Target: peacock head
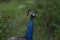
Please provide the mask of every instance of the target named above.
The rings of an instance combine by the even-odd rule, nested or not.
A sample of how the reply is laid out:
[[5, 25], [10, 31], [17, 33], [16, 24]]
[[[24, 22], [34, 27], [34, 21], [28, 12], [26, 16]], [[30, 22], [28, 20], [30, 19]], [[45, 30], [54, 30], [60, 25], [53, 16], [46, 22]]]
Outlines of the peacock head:
[[30, 8], [27, 12], [27, 17], [29, 14], [35, 17], [35, 16], [39, 16], [38, 15], [36, 11], [32, 11]]

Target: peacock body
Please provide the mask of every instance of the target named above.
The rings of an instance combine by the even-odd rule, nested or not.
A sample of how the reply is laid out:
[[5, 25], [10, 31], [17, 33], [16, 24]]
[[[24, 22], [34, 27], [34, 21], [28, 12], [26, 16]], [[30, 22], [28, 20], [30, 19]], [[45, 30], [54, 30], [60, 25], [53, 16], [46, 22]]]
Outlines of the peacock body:
[[13, 37], [7, 39], [9, 40], [33, 40], [33, 19], [36, 15], [37, 16], [35, 12], [31, 12], [30, 11], [30, 8], [28, 11], [29, 14], [29, 11], [31, 14], [30, 19], [27, 30], [26, 35], [23, 37]]

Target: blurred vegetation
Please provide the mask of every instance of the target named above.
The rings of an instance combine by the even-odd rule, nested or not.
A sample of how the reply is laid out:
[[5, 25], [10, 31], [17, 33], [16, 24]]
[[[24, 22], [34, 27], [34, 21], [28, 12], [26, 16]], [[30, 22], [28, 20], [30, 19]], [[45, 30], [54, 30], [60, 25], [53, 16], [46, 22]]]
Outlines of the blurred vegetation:
[[29, 19], [30, 18], [26, 16], [27, 9], [30, 8], [32, 9], [30, 10], [34, 10], [38, 12], [38, 17], [35, 18], [34, 23], [34, 27], [35, 25], [34, 30], [34, 34], [32, 35], [34, 35], [33, 39], [36, 40], [60, 40], [60, 0], [0, 0], [0, 40], [4, 40], [9, 37], [16, 36], [24, 36], [26, 31]]

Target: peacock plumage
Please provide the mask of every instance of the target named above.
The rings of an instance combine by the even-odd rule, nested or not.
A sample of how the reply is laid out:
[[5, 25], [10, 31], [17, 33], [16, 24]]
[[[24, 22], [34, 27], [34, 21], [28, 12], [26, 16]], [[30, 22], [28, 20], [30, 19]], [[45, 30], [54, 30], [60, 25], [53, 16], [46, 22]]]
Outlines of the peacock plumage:
[[32, 40], [33, 34], [33, 18], [34, 18], [31, 14], [30, 20], [28, 26], [27, 32], [25, 36], [26, 39], [28, 40]]
[[27, 30], [26, 35], [23, 37], [12, 37], [7, 40], [33, 40], [33, 25], [34, 27], [33, 23], [33, 19], [36, 15], [37, 16], [36, 12], [34, 12], [29, 9], [27, 13], [27, 16], [30, 12], [31, 16], [30, 19]]

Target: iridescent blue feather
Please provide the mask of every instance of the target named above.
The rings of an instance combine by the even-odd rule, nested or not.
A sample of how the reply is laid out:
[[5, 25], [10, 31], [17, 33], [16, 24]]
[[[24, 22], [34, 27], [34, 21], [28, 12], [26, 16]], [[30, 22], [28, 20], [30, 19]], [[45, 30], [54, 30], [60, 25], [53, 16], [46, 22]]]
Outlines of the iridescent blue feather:
[[31, 15], [30, 20], [28, 26], [27, 32], [25, 36], [26, 39], [28, 40], [32, 40], [33, 38], [33, 18], [35, 17]]

